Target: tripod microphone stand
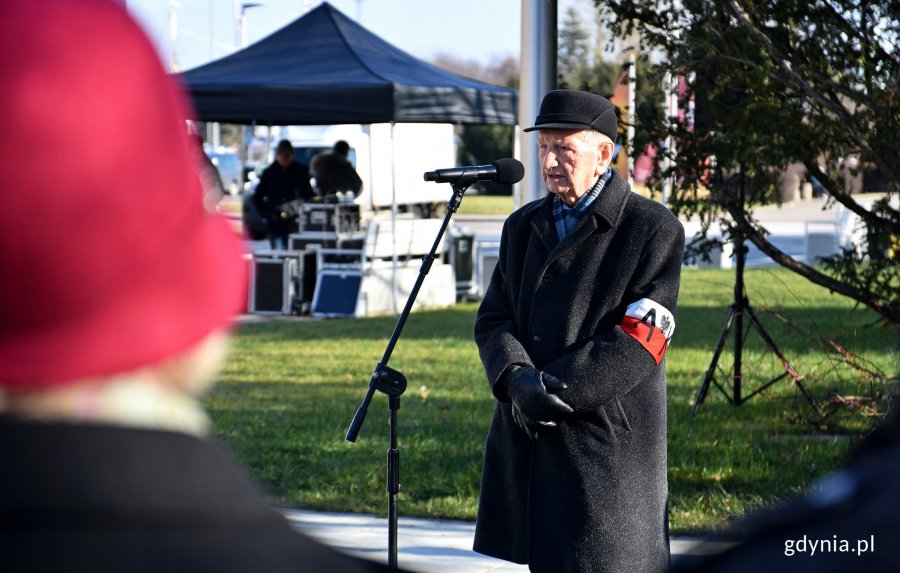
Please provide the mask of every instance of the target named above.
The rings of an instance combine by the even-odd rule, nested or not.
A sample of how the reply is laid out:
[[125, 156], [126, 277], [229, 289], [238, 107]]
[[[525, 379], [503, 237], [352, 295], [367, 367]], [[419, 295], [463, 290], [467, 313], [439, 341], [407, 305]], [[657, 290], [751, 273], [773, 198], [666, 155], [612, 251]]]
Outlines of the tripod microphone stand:
[[[747, 249], [744, 236], [738, 226], [732, 236], [734, 246], [736, 275], [734, 289], [734, 298], [718, 341], [709, 367], [697, 392], [691, 411], [691, 417], [695, 416], [708, 393], [711, 383], [715, 385], [732, 406], [740, 406], [784, 378], [790, 376], [801, 392], [817, 413], [821, 413], [815, 401], [802, 381], [802, 378], [784, 355], [758, 318], [745, 293], [744, 276]], [[742, 395], [742, 358], [743, 346], [750, 326], [754, 327], [768, 348], [781, 362], [784, 372], [746, 395]], [[714, 376], [719, 360], [733, 325], [735, 331], [734, 340], [734, 359], [731, 395]], [[739, 208], [744, 209], [744, 170], [741, 164], [739, 180]], [[744, 319], [745, 313], [749, 321], [749, 325], [745, 330]]]
[[368, 389], [361, 405], [355, 415], [345, 437], [348, 442], [355, 442], [365, 419], [368, 408], [376, 390], [387, 395], [390, 414], [390, 446], [387, 457], [387, 492], [389, 497], [388, 532], [388, 565], [393, 568], [397, 568], [398, 536], [398, 495], [400, 491], [400, 458], [397, 439], [398, 433], [398, 411], [400, 407], [400, 398], [407, 388], [407, 380], [402, 373], [387, 366], [393, 351], [426, 276], [430, 270], [443, 236], [467, 189], [480, 178], [475, 170], [465, 171], [452, 183], [453, 195], [447, 205], [447, 211], [440, 229], [428, 255], [424, 257], [418, 276], [390, 338], [382, 358], [375, 368], [370, 380]]

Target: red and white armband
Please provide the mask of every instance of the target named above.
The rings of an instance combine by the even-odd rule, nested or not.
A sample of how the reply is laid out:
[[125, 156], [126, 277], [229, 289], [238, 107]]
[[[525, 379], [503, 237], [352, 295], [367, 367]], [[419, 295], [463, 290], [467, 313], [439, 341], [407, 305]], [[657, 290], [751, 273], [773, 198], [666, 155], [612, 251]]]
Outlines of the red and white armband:
[[633, 303], [628, 306], [620, 326], [622, 330], [634, 338], [651, 354], [658, 366], [665, 354], [675, 328], [674, 317], [670, 311], [658, 303], [645, 297]]

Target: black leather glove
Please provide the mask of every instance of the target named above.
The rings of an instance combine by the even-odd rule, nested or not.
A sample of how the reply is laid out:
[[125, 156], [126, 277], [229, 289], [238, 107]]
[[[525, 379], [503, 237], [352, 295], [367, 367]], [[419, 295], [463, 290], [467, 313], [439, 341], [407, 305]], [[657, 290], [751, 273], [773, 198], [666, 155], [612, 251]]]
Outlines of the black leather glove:
[[[537, 440], [538, 436], [538, 426], [522, 414], [518, 407], [513, 403], [511, 406], [513, 419], [518, 426], [526, 433], [531, 440]], [[552, 421], [551, 424], [556, 425]]]
[[513, 404], [513, 415], [517, 423], [530, 437], [535, 433], [534, 423], [555, 426], [555, 421], [573, 412], [572, 408], [554, 393], [566, 389], [566, 384], [552, 376], [532, 368], [514, 366], [504, 375], [503, 382], [505, 390]]

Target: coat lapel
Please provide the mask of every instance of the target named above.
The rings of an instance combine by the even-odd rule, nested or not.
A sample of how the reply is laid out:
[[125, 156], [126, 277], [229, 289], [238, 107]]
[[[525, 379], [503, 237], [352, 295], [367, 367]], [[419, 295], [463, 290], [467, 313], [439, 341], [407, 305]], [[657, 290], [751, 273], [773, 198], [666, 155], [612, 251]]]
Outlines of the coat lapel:
[[532, 228], [543, 244], [546, 248], [548, 252], [552, 252], [559, 242], [556, 232], [555, 223], [552, 212], [554, 196], [549, 193], [538, 207], [535, 215], [531, 221]]
[[548, 266], [554, 261], [565, 255], [569, 251], [574, 249], [592, 234], [598, 227], [597, 219], [589, 212], [583, 217], [574, 230], [565, 237], [562, 241], [557, 243], [556, 247], [552, 250], [545, 265]]

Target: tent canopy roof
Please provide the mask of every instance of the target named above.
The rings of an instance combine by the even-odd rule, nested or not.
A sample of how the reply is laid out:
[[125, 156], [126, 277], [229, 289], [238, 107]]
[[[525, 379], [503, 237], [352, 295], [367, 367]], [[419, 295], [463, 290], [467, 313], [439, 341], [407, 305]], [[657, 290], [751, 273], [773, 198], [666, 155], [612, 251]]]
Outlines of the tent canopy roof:
[[325, 1], [317, 8], [253, 45], [223, 58], [184, 72], [181, 77], [192, 97], [199, 120], [231, 123], [316, 124], [400, 122], [444, 122], [474, 124], [516, 124], [517, 95], [515, 91], [481, 82], [443, 70], [420, 60], [393, 46], [347, 17]]

